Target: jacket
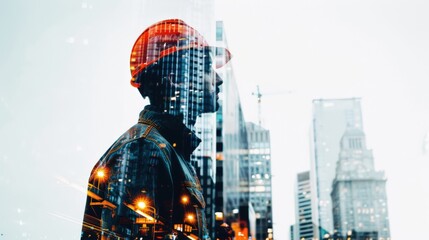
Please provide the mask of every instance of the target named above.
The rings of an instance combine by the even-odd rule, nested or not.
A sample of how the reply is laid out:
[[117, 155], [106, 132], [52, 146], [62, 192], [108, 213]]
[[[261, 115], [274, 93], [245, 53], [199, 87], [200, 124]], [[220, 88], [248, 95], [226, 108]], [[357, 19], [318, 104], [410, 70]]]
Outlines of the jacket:
[[195, 171], [190, 161], [190, 155], [202, 141], [175, 116], [164, 114], [155, 107], [148, 105], [140, 114], [139, 121], [121, 136], [106, 152], [94, 167], [89, 178], [87, 199], [82, 230], [82, 239], [149, 239], [156, 238], [173, 239], [173, 231], [177, 239], [188, 239], [186, 235], [199, 239], [208, 239], [204, 213], [205, 203], [201, 186]]

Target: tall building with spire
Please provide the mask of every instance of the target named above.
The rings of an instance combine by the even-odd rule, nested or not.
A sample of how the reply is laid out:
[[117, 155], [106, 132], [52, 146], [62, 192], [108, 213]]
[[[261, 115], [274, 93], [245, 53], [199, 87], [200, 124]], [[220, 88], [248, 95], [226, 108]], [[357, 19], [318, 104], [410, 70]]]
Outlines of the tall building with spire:
[[346, 99], [319, 99], [313, 100], [313, 114], [310, 147], [311, 145], [311, 165], [310, 176], [312, 187], [312, 202], [313, 218], [317, 226], [315, 237], [322, 239], [327, 234], [332, 234], [334, 229], [333, 224], [331, 195], [332, 189], [332, 185], [335, 175], [336, 164], [340, 150], [339, 143], [347, 127], [352, 127], [358, 129], [363, 129], [362, 122], [361, 104], [361, 99], [357, 98], [348, 98]]
[[386, 179], [383, 171], [375, 171], [372, 150], [367, 149], [365, 135], [361, 128], [349, 127], [345, 131], [341, 139], [339, 158], [337, 163], [336, 174], [331, 192], [333, 211], [334, 232], [345, 238], [349, 236], [353, 239], [366, 239], [389, 240], [390, 234], [386, 192]]

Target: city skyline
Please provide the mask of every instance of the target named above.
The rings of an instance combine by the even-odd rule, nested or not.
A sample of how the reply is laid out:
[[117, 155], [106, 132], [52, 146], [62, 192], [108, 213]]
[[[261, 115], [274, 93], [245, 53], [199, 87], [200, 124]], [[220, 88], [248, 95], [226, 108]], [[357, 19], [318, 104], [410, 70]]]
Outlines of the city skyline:
[[[424, 229], [427, 225], [429, 213], [429, 191], [425, 184], [429, 181], [426, 173], [429, 169], [428, 139], [429, 125], [429, 81], [429, 57], [429, 47], [426, 43], [429, 39], [429, 32], [427, 28], [429, 2], [416, 1], [363, 1], [355, 2], [333, 1], [271, 1], [267, 2], [245, 1], [224, 1], [220, 13], [224, 20], [231, 50], [234, 54], [233, 63], [238, 81], [240, 94], [246, 119], [257, 122], [257, 98], [253, 94], [259, 85], [262, 95], [262, 124], [270, 129], [272, 138], [274, 229], [286, 229], [292, 224], [294, 211], [292, 202], [294, 179], [297, 173], [309, 169], [309, 146], [308, 139], [313, 99], [361, 98], [364, 124], [368, 147], [374, 151], [376, 169], [384, 170], [388, 179], [386, 186], [392, 239], [403, 239], [418, 238], [423, 233], [414, 229]], [[239, 18], [233, 9], [240, 8]], [[236, 55], [237, 51], [243, 54]]]
[[[428, 142], [429, 126], [429, 70], [429, 32], [427, 28], [429, 3], [417, 0], [405, 1], [362, 1], [358, 2], [330, 1], [266, 1], [218, 1], [217, 18], [223, 20], [233, 58], [233, 64], [246, 121], [257, 122], [257, 99], [252, 93], [260, 86], [262, 97], [262, 125], [271, 131], [273, 182], [273, 213], [274, 229], [288, 229], [294, 220], [293, 181], [297, 173], [309, 168], [309, 150], [308, 139], [312, 99], [361, 97], [368, 146], [374, 150], [376, 169], [384, 169], [388, 178], [387, 187], [392, 239], [419, 238], [423, 232], [413, 230], [425, 228], [429, 214], [429, 191], [427, 187], [429, 166]], [[133, 123], [144, 104], [137, 92], [130, 88], [128, 67], [129, 49], [138, 32], [155, 19], [171, 16], [172, 10], [153, 1], [130, 1], [125, 4], [114, 1], [87, 1], [63, 3], [47, 0], [36, 4], [29, 1], [2, 1], [0, 24], [5, 37], [0, 39], [3, 56], [0, 66], [2, 75], [1, 103], [2, 149], [0, 179], [8, 194], [0, 200], [10, 227], [2, 232], [4, 237], [16, 234], [23, 238], [29, 238], [37, 233], [43, 236], [51, 229], [49, 225], [35, 226], [40, 222], [53, 222], [58, 225], [57, 231], [78, 234], [81, 227], [74, 224], [76, 212], [82, 210], [85, 193], [81, 191], [92, 164], [112, 141]], [[120, 109], [112, 115], [111, 108]], [[46, 192], [49, 200], [41, 195]]]

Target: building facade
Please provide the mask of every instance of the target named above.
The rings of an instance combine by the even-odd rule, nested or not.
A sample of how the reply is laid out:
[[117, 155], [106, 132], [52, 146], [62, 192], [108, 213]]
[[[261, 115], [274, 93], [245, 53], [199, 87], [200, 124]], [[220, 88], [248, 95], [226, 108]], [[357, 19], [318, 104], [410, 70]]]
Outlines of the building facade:
[[312, 218], [311, 193], [312, 193], [310, 179], [310, 171], [306, 171], [298, 174], [297, 176], [295, 188], [295, 215], [296, 223], [294, 228], [296, 239], [303, 240], [313, 240], [315, 236], [315, 225]]
[[[220, 105], [216, 118], [217, 126], [216, 136], [217, 136], [216, 152], [217, 152], [216, 158], [218, 163], [217, 178], [219, 179], [216, 185], [216, 189], [217, 195], [216, 200], [217, 204], [216, 209], [218, 216], [222, 215], [217, 222], [219, 224], [226, 223], [233, 228], [235, 236], [250, 236], [254, 230], [252, 228], [254, 220], [253, 208], [249, 203], [249, 167], [248, 144], [246, 126], [242, 110], [238, 91], [232, 66], [230, 65], [216, 71], [225, 82], [221, 86], [221, 93], [219, 101]], [[227, 42], [222, 21], [218, 21], [216, 27], [216, 38], [218, 46], [227, 47]], [[220, 59], [224, 59], [221, 52], [216, 52]]]
[[214, 222], [215, 214], [215, 198], [216, 168], [216, 148], [215, 133], [216, 129], [215, 116], [214, 114], [207, 114], [199, 119], [202, 122], [197, 122], [196, 127], [197, 134], [201, 137], [202, 141], [201, 143], [191, 156], [192, 162], [195, 168], [201, 184], [206, 205], [205, 211], [208, 229], [210, 229], [210, 234], [214, 235], [211, 230], [214, 229], [215, 221]]
[[361, 129], [351, 127], [346, 130], [341, 140], [339, 159], [337, 163], [336, 176], [333, 183], [332, 196], [334, 231], [345, 238], [349, 236], [357, 240], [371, 239], [382, 240], [390, 240], [390, 235], [389, 222], [387, 206], [386, 185], [386, 179], [383, 171], [375, 171], [372, 151], [366, 148], [366, 141], [364, 133]]
[[249, 194], [250, 200], [255, 210], [256, 216], [256, 239], [260, 240], [272, 239], [272, 196], [271, 163], [270, 132], [259, 125], [248, 121], [247, 125], [247, 133], [249, 144], [249, 157], [248, 164], [250, 171], [250, 190]]
[[359, 98], [348, 98], [346, 99], [321, 99], [313, 100], [313, 113], [311, 137], [310, 145], [311, 149], [311, 165], [310, 176], [312, 187], [312, 202], [313, 218], [317, 224], [316, 233], [321, 240], [325, 234], [332, 234], [334, 229], [333, 224], [331, 195], [332, 187], [332, 183], [335, 177], [336, 164], [340, 150], [340, 140], [345, 131], [348, 126], [359, 129], [363, 128], [362, 124], [361, 101]]

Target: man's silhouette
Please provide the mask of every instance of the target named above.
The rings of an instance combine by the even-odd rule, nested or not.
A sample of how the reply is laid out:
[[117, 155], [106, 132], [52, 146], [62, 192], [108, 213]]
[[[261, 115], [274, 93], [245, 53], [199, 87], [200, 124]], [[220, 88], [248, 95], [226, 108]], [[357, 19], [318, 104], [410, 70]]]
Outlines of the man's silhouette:
[[[189, 236], [198, 239], [208, 239], [204, 213], [205, 203], [200, 183], [190, 160], [190, 155], [202, 141], [192, 132], [197, 119], [202, 113], [215, 112], [218, 108], [217, 102], [219, 90], [222, 81], [213, 69], [229, 61], [230, 57], [229, 50], [211, 47], [197, 31], [178, 18], [159, 22], [146, 29], [138, 38], [132, 50], [130, 59], [132, 79], [131, 84], [136, 87], [144, 98], [148, 97], [150, 102], [140, 114], [138, 122], [127, 131], [111, 146], [94, 167], [91, 173], [88, 186], [88, 194], [82, 230], [82, 239], [174, 239], [185, 239]], [[225, 58], [215, 67], [213, 56], [220, 51]]]

